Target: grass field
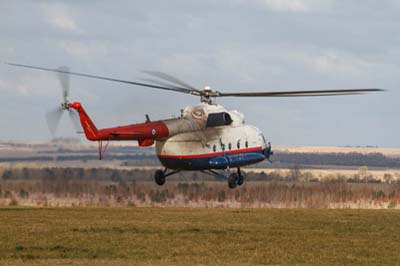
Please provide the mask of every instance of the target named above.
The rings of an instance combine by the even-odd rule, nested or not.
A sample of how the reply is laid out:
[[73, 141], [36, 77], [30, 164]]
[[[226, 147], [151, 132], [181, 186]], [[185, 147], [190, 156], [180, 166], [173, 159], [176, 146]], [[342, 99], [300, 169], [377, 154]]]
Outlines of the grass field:
[[400, 212], [391, 210], [335, 210], [313, 209], [296, 210], [290, 209], [207, 209], [129, 208], [0, 208], [0, 265], [400, 265], [400, 229], [398, 225], [400, 218]]

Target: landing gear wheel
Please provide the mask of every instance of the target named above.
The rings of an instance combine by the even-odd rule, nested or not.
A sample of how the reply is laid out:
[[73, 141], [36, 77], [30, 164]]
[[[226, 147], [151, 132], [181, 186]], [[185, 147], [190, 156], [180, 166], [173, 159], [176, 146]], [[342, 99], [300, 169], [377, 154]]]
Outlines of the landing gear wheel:
[[229, 188], [234, 189], [237, 185], [238, 179], [238, 175], [235, 173], [233, 173], [229, 175], [228, 180], [228, 184]]
[[237, 185], [241, 186], [243, 184], [244, 180], [244, 179], [243, 175], [239, 175], [237, 181]]
[[240, 166], [237, 170], [238, 179], [237, 180], [237, 185], [241, 186], [243, 184], [244, 180], [244, 176], [242, 172], [241, 171]]
[[160, 186], [164, 185], [166, 178], [165, 180], [165, 175], [163, 171], [161, 170], [157, 170], [155, 173], [154, 177], [155, 179], [156, 184]]

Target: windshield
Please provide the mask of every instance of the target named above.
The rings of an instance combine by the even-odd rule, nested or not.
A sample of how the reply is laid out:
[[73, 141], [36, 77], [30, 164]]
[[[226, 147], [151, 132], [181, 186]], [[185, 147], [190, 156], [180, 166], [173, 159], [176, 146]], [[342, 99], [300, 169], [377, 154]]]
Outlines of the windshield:
[[266, 145], [266, 141], [264, 135], [262, 134], [260, 134], [261, 137], [264, 145]]

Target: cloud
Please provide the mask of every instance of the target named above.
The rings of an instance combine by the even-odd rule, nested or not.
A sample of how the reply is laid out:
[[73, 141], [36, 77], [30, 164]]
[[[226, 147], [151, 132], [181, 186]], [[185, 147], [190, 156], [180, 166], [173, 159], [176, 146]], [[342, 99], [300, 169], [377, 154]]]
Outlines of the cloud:
[[5, 81], [0, 79], [0, 89], [2, 89], [6, 88], [7, 84]]
[[261, 0], [264, 5], [269, 9], [273, 10], [274, 11], [291, 12], [298, 13], [306, 13], [324, 10], [329, 7], [330, 7], [331, 3], [330, 1], [308, 0]]
[[[282, 80], [283, 77], [292, 76], [294, 81], [296, 79], [305, 83], [309, 83], [310, 79], [314, 82], [317, 75], [320, 79], [333, 81], [337, 78], [359, 81], [362, 80], [370, 80], [371, 74], [385, 66], [362, 57], [338, 50], [312, 47], [313, 48], [271, 45], [249, 49], [220, 49], [209, 57], [214, 58], [218, 69], [213, 71], [225, 74], [224, 76], [230, 76], [235, 77], [235, 82], [239, 81], [244, 82], [242, 86], [250, 86], [258, 81], [262, 81], [266, 83], [275, 82], [279, 85], [284, 86], [289, 86], [291, 82]], [[296, 74], [301, 70], [304, 74], [300, 75]], [[228, 82], [224, 81], [225, 85]]]
[[0, 92], [7, 93], [9, 93], [20, 96], [30, 96], [31, 94], [28, 87], [25, 83], [21, 82], [11, 82], [3, 80], [0, 80]]
[[53, 91], [55, 86], [59, 86], [55, 81], [55, 79], [51, 80], [48, 75], [42, 74], [33, 73], [33, 74], [23, 76], [17, 79], [10, 77], [6, 79], [0, 79], [0, 92], [8, 93], [13, 95], [16, 97], [34, 97], [32, 96], [46, 97]]
[[64, 32], [79, 34], [83, 34], [83, 31], [78, 25], [68, 12], [67, 8], [65, 6], [61, 5], [51, 4], [47, 3], [43, 3], [40, 8], [44, 11], [46, 21], [54, 28]]
[[79, 28], [78, 28], [76, 24], [72, 19], [65, 16], [54, 16], [50, 18], [50, 21], [55, 27], [65, 31], [76, 32], [81, 32]]
[[107, 46], [103, 44], [100, 43], [90, 42], [70, 41], [66, 41], [61, 43], [61, 48], [65, 51], [70, 55], [81, 59], [98, 58], [104, 57], [107, 55], [108, 51]]
[[287, 60], [300, 65], [303, 67], [307, 68], [311, 71], [315, 71], [322, 75], [329, 76], [338, 76], [358, 79], [363, 77], [366, 73], [369, 73], [376, 64], [371, 63], [366, 60], [347, 53], [331, 50], [321, 49], [317, 51], [295, 50], [287, 51], [285, 56]]

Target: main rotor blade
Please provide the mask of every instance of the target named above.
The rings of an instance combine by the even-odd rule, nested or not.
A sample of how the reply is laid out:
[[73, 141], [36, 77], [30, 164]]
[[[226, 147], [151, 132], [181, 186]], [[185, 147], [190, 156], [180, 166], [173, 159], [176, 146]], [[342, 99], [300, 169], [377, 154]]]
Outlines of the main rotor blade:
[[146, 82], [150, 82], [150, 84], [159, 85], [159, 86], [175, 88], [180, 88], [175, 86], [176, 85], [169, 84], [166, 82], [150, 78], [142, 78], [144, 79], [139, 79], [144, 81]]
[[347, 95], [364, 94], [362, 93], [375, 92], [384, 91], [383, 89], [375, 88], [369, 88], [365, 89], [352, 89], [330, 90], [312, 90], [292, 91], [270, 92], [239, 92], [227, 93], [217, 92], [217, 97], [301, 97], [324, 96], [330, 96]]
[[60, 120], [62, 115], [63, 111], [60, 106], [54, 110], [47, 113], [46, 114], [46, 119], [49, 130], [53, 137], [55, 136]]
[[201, 92], [193, 86], [188, 84], [169, 74], [158, 71], [151, 71], [145, 70], [141, 72], [143, 72], [149, 75], [162, 79], [175, 84], [181, 86], [185, 88], [189, 88], [194, 91]]
[[65, 103], [68, 99], [70, 88], [70, 78], [69, 74], [66, 74], [69, 72], [69, 68], [65, 66], [62, 66], [56, 69], [57, 70], [61, 72], [58, 72], [58, 78], [60, 82], [62, 89], [62, 93], [64, 101]]
[[13, 66], [33, 69], [52, 72], [62, 73], [79, 76], [91, 78], [96, 79], [106, 80], [109, 81], [122, 83], [139, 86], [165, 90], [179, 92], [188, 94], [192, 94], [193, 90], [185, 88], [175, 87], [167, 87], [149, 84], [131, 81], [125, 80], [106, 77], [100, 76], [81, 73], [75, 72], [66, 71], [57, 69], [53, 69], [35, 66], [19, 64], [7, 62], [5, 62], [5, 64]]

